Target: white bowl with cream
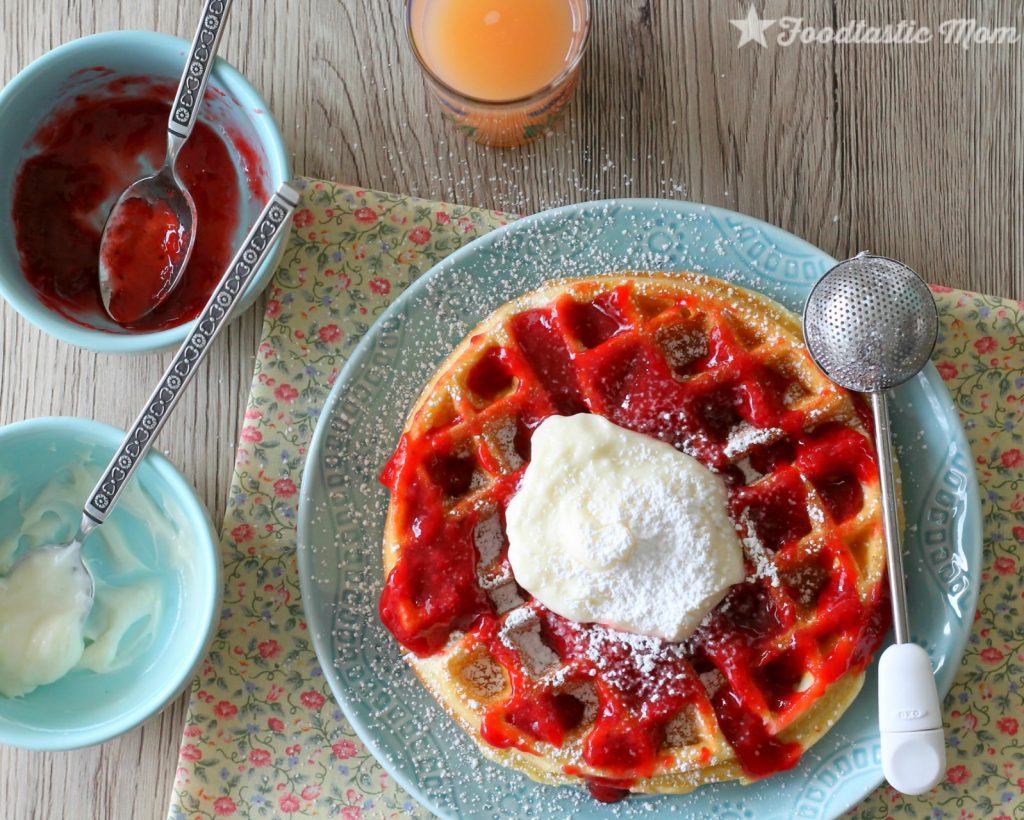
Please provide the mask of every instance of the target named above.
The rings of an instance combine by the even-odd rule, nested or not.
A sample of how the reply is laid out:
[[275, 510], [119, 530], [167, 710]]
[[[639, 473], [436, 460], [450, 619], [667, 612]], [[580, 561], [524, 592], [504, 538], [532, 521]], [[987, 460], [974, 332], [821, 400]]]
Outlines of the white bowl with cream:
[[86, 540], [83, 556], [96, 582], [95, 604], [84, 623], [79, 621], [75, 580], [61, 572], [50, 557], [40, 555], [21, 567], [18, 589], [2, 580], [16, 560], [38, 546], [64, 542], [77, 526], [83, 502], [124, 434], [113, 427], [76, 418], [46, 418], [0, 427], [0, 640], [18, 662], [0, 662], [0, 743], [38, 750], [70, 749], [102, 742], [132, 729], [161, 710], [183, 690], [204, 654], [218, 618], [221, 587], [219, 547], [209, 517], [190, 485], [167, 459], [156, 453], [147, 456], [117, 510]]

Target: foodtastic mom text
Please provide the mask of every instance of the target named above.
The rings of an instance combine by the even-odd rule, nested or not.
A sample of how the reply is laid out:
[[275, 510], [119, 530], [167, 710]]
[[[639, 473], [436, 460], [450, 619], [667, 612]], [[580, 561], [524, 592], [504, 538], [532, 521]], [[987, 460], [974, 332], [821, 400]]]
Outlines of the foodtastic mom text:
[[954, 45], [966, 49], [976, 45], [1003, 45], [1020, 43], [1021, 37], [1015, 26], [987, 26], [979, 24], [975, 18], [945, 19], [936, 30], [907, 19], [894, 24], [873, 25], [864, 20], [852, 21], [837, 28], [827, 27], [817, 27], [805, 24], [804, 19], [797, 17], [783, 17], [775, 21], [781, 29], [776, 39], [778, 46], [788, 46], [795, 43], [808, 44], [854, 44], [883, 45], [924, 44], [937, 40], [947, 45]]

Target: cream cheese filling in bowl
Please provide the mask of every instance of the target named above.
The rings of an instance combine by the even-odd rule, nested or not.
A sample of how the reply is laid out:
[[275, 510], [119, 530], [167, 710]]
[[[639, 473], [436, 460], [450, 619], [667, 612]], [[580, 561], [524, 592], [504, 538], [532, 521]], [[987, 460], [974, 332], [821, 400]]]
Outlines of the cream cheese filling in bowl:
[[[38, 750], [70, 749], [105, 741], [134, 727], [156, 713], [181, 692], [205, 652], [219, 614], [220, 590], [220, 554], [210, 519], [189, 484], [165, 457], [151, 452], [141, 464], [121, 503], [85, 542], [82, 555], [95, 580], [95, 604], [76, 632], [74, 603], [54, 598], [65, 593], [46, 584], [47, 556], [33, 557], [17, 571], [20, 581], [35, 589], [18, 591], [0, 609], [0, 616], [19, 617], [11, 608], [27, 594], [49, 599], [50, 609], [35, 600], [31, 610], [42, 618], [52, 615], [52, 629], [42, 623], [34, 667], [0, 665], [0, 743]], [[46, 418], [0, 427], [0, 576], [6, 576], [15, 561], [39, 547], [64, 542], [78, 526], [82, 505], [124, 434], [115, 428], [82, 419]], [[9, 623], [0, 623], [0, 634], [7, 642]], [[23, 572], [38, 560], [38, 572]], [[28, 658], [34, 648], [22, 646]]]
[[91, 581], [78, 565], [73, 552], [68, 550], [38, 548], [29, 550], [15, 572], [0, 579], [0, 653], [0, 697], [17, 697], [60, 679], [81, 661], [86, 645], [85, 622], [92, 605]]

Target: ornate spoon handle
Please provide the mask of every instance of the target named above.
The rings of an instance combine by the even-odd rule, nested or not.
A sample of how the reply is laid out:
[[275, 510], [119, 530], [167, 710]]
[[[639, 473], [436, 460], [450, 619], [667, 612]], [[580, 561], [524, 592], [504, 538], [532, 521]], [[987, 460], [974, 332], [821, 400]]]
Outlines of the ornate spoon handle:
[[210, 74], [213, 67], [227, 14], [232, 0], [206, 0], [201, 17], [172, 106], [168, 128], [169, 134], [183, 142], [189, 137], [194, 127]]
[[245, 290], [250, 279], [268, 254], [275, 240], [286, 225], [299, 199], [298, 192], [283, 183], [264, 209], [191, 329], [189, 336], [180, 348], [96, 486], [93, 490], [84, 508], [84, 514], [98, 524], [103, 522], [169, 416], [184, 388], [188, 385], [217, 335], [229, 318], [233, 308]]

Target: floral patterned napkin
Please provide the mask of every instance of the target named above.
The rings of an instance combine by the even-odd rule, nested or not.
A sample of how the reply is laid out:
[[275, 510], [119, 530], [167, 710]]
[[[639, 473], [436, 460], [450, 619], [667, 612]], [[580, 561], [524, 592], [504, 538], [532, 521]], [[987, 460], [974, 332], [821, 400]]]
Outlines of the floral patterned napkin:
[[[373, 321], [408, 284], [453, 250], [509, 220], [499, 213], [362, 190], [317, 180], [303, 181], [304, 206], [296, 213], [291, 240], [271, 288], [222, 534], [226, 584], [221, 625], [193, 688], [169, 814], [170, 818], [333, 816], [348, 818], [426, 815], [392, 780], [359, 741], [333, 700], [309, 638], [301, 605], [295, 553], [298, 488], [305, 454], [321, 409], [346, 357]], [[910, 798], [881, 787], [852, 813], [856, 817], [915, 816], [1022, 816], [1024, 805], [1024, 605], [1020, 582], [1024, 535], [1024, 304], [936, 287], [943, 328], [934, 360], [960, 408], [982, 485], [986, 559], [976, 624], [957, 680], [944, 705], [950, 746], [947, 782], [925, 797]]]

